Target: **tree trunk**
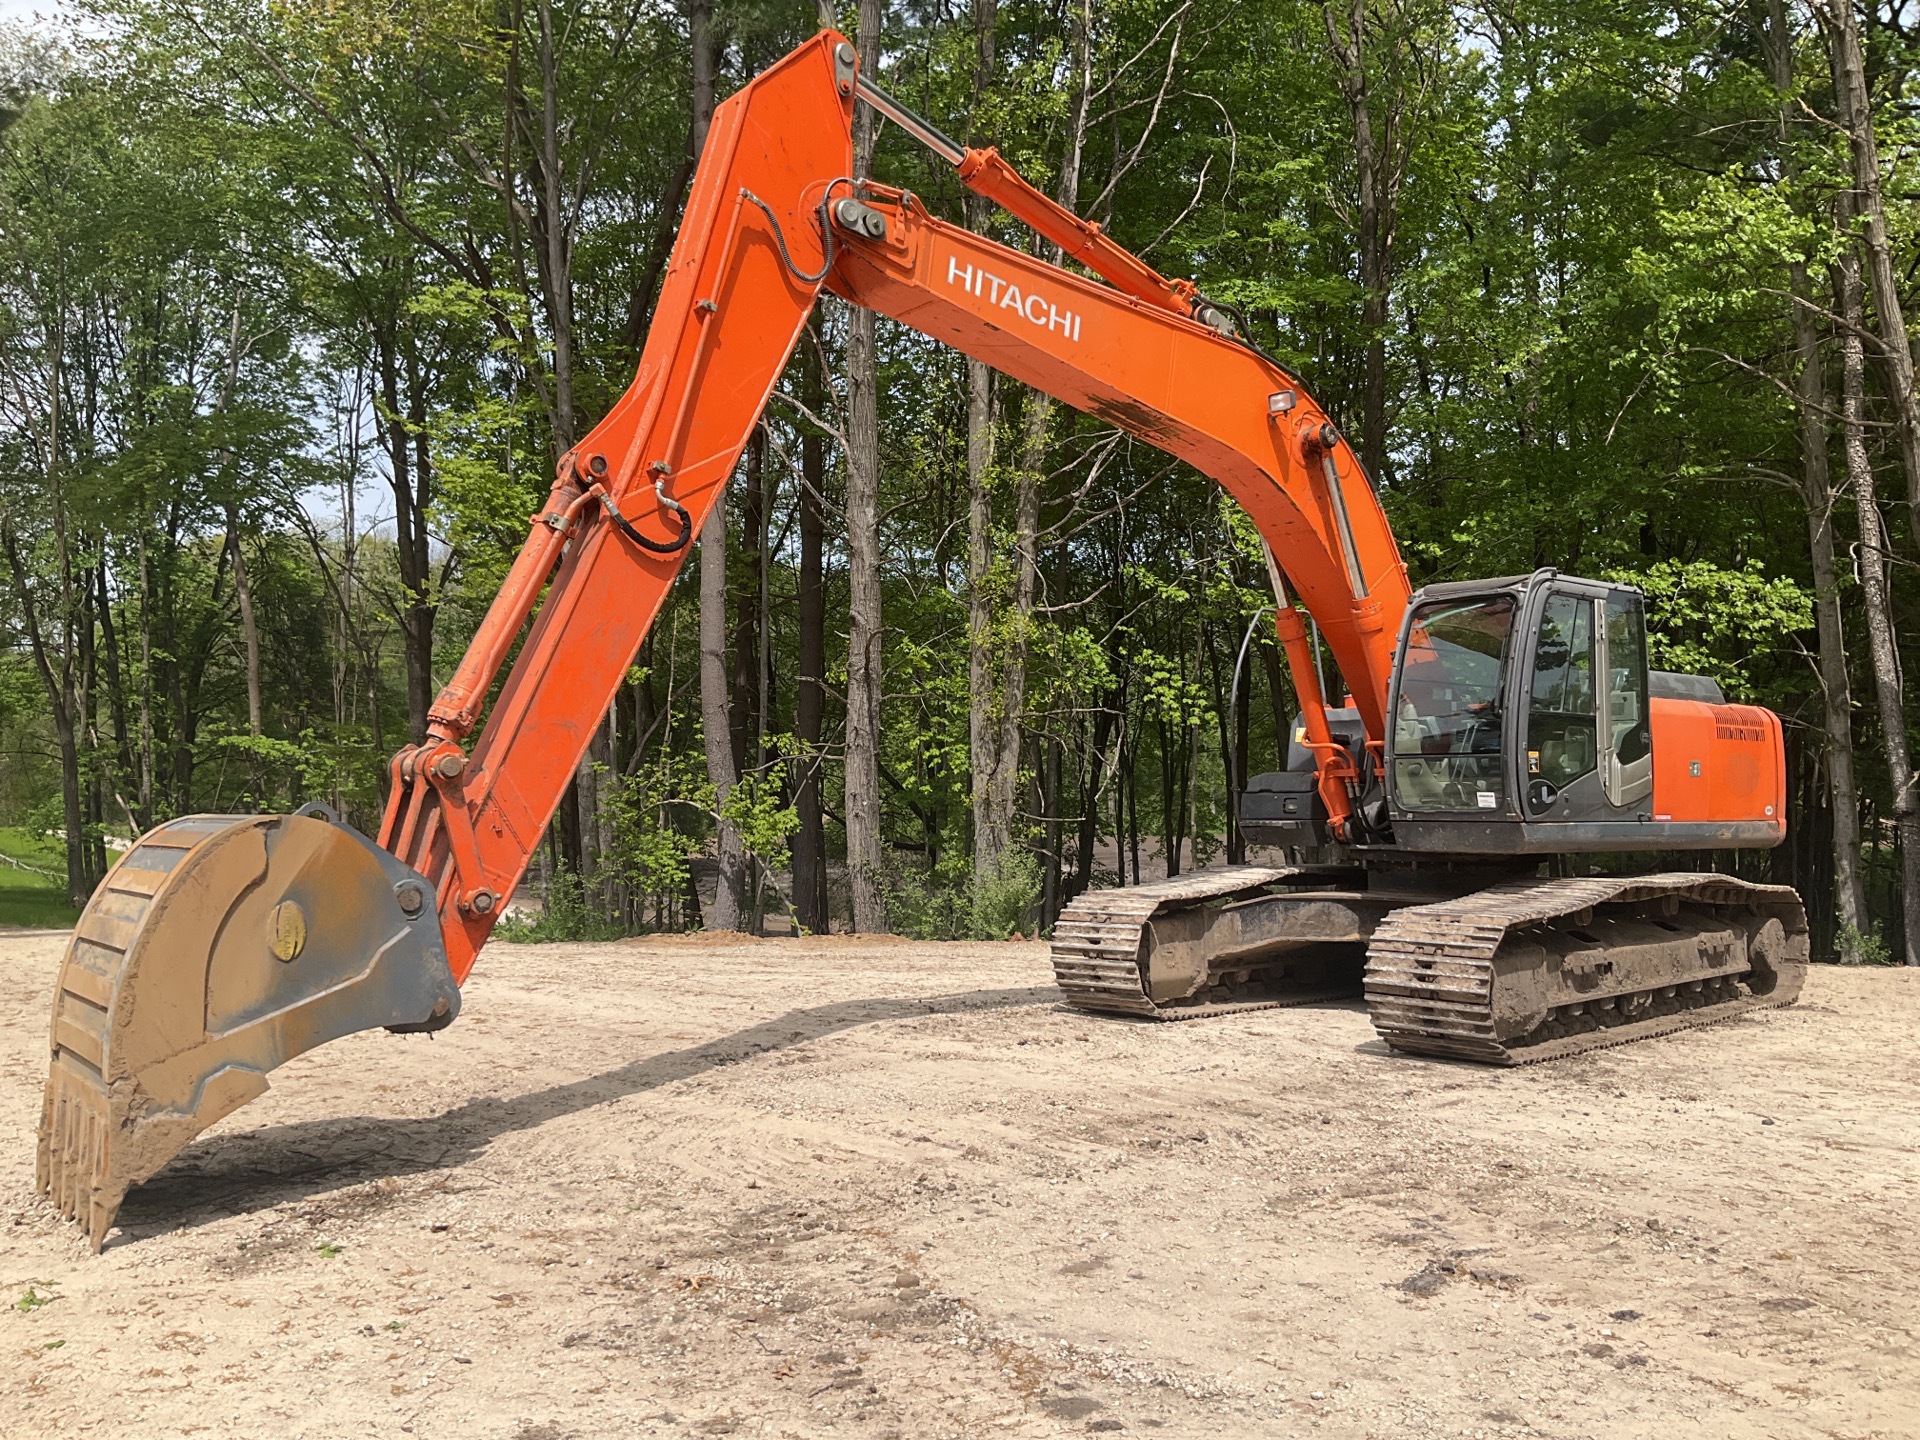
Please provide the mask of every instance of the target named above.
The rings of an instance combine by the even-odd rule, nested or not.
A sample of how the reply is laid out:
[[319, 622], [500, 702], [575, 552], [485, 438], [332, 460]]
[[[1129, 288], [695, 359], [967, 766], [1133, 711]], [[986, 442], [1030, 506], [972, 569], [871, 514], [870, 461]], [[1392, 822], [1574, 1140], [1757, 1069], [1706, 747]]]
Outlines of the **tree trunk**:
[[1163, 720], [1156, 722], [1161, 763], [1161, 837], [1163, 873], [1167, 879], [1179, 875], [1180, 827], [1185, 798], [1178, 793], [1176, 765], [1184, 765], [1184, 756], [1176, 760], [1175, 749], [1176, 727]]
[[[1795, 384], [1802, 457], [1800, 488], [1806, 515], [1815, 601], [1817, 668], [1823, 691], [1824, 755], [1831, 800], [1831, 841], [1837, 921], [1844, 930], [1860, 935], [1867, 927], [1864, 888], [1860, 871], [1859, 812], [1850, 719], [1851, 702], [1832, 525], [1834, 501], [1827, 430], [1827, 397], [1810, 279], [1805, 262], [1795, 259], [1790, 266], [1791, 313], [1796, 365]], [[1791, 141], [1798, 110], [1792, 98], [1794, 83], [1793, 41], [1784, 0], [1768, 0], [1767, 54], [1773, 82], [1780, 99], [1778, 125], [1783, 164], [1791, 180], [1800, 174]]]
[[[230, 548], [245, 662], [249, 734], [255, 741], [262, 737], [262, 700], [260, 643], [250, 580], [241, 544], [237, 506], [228, 505], [228, 542]], [[258, 753], [249, 753], [249, 769], [253, 788], [252, 803], [256, 811], [266, 802], [264, 766]]]
[[1359, 265], [1365, 356], [1362, 401], [1360, 456], [1369, 473], [1377, 480], [1383, 475], [1386, 458], [1386, 332], [1390, 278], [1391, 206], [1384, 175], [1386, 158], [1376, 136], [1362, 39], [1367, 21], [1365, 0], [1349, 0], [1346, 35], [1342, 35], [1331, 4], [1323, 12], [1330, 47], [1338, 63], [1353, 128], [1358, 195]]
[[[882, 607], [878, 523], [879, 457], [876, 327], [872, 312], [857, 306], [850, 316], [848, 351], [848, 472], [846, 506], [850, 598], [845, 803], [854, 929], [864, 934], [888, 930], [885, 900], [878, 739], [882, 694]], [[882, 43], [880, 0], [859, 0], [857, 46], [869, 74], [876, 70]], [[855, 109], [854, 168], [857, 179], [869, 173], [875, 134], [872, 108], [861, 105]]]
[[1061, 907], [1062, 865], [1062, 827], [1060, 814], [1062, 806], [1063, 745], [1058, 735], [1047, 738], [1045, 777], [1041, 790], [1041, 813], [1044, 817], [1046, 863], [1041, 901], [1040, 924], [1050, 930]]
[[71, 635], [69, 570], [63, 502], [56, 494], [50, 502], [59, 545], [62, 592], [62, 641], [56, 653], [51, 646], [34, 593], [34, 585], [10, 519], [0, 518], [0, 545], [4, 546], [17, 605], [26, 630], [32, 659], [46, 695], [60, 759], [67, 897], [75, 909], [85, 905], [99, 877], [90, 873], [82, 793], [80, 727], [74, 680], [74, 647], [65, 642]]
[[382, 438], [389, 465], [389, 483], [395, 506], [396, 556], [405, 598], [401, 612], [410, 739], [417, 744], [425, 740], [428, 710], [433, 696], [432, 651], [434, 612], [426, 515], [428, 492], [427, 476], [415, 476], [406, 416], [411, 408], [402, 401], [403, 333], [399, 322], [388, 316], [388, 322], [377, 329], [376, 343], [385, 416]]
[[560, 134], [558, 59], [550, 0], [538, 0], [541, 101], [539, 144], [540, 165], [538, 210], [541, 244], [539, 258], [552, 341], [552, 424], [556, 458], [573, 448], [576, 424], [571, 372], [573, 360], [570, 225], [565, 206]]
[[730, 737], [737, 773], [758, 770], [764, 757], [759, 754], [758, 722], [764, 689], [764, 669], [760, 649], [761, 593], [765, 558], [763, 544], [766, 517], [764, 432], [756, 428], [748, 443], [744, 466], [740, 529], [745, 551], [739, 556], [744, 572], [735, 599], [732, 651]]
[[[1101, 805], [1110, 771], [1108, 742], [1114, 731], [1114, 706], [1110, 701], [1101, 705], [1094, 715], [1088, 752], [1085, 782], [1081, 795], [1075, 870], [1061, 897], [1063, 904], [1090, 889], [1101, 818]], [[1116, 822], [1115, 837], [1117, 851], [1121, 840], [1121, 827]], [[1124, 859], [1120, 863], [1120, 883], [1124, 884]]]
[[122, 639], [114, 617], [107, 563], [103, 553], [97, 560], [90, 582], [95, 587], [97, 612], [101, 631], [101, 652], [104, 658], [108, 708], [114, 739], [111, 773], [114, 793], [126, 814], [124, 818], [132, 825], [133, 818], [123, 790], [133, 767], [131, 738], [126, 707], [125, 672], [120, 651]]
[[1245, 863], [1247, 846], [1238, 821], [1241, 800], [1249, 781], [1251, 712], [1250, 694], [1252, 677], [1237, 657], [1232, 689], [1233, 733], [1227, 820], [1228, 858], [1231, 863]]
[[1025, 724], [1028, 636], [1036, 596], [1039, 468], [1043, 463], [1051, 400], [1037, 392], [1028, 391], [1020, 467], [1015, 480], [1014, 571], [1011, 601], [998, 657], [1001, 673], [989, 716], [990, 724], [986, 741], [988, 765], [983, 811], [976, 825], [991, 832], [992, 874], [997, 875], [1007, 852], [1012, 849]]
[[[741, 927], [746, 862], [736, 828], [723, 817], [737, 776], [731, 730], [727, 657], [727, 551], [726, 494], [723, 486], [701, 529], [699, 561], [700, 698], [707, 774], [715, 792], [718, 886], [713, 911], [707, 918], [707, 929], [737, 930]], [[692, 66], [693, 133], [696, 156], [703, 147], [713, 110], [716, 57], [709, 0], [693, 0], [689, 7]]]
[[967, 361], [968, 390], [967, 429], [968, 498], [969, 740], [974, 875], [977, 883], [985, 883], [996, 875], [1007, 843], [1006, 828], [998, 823], [991, 803], [999, 754], [994, 655], [993, 547], [990, 478], [993, 456], [993, 371], [983, 363]]
[[[974, 869], [977, 884], [997, 878], [1011, 847], [1024, 739], [1029, 635], [1037, 592], [1039, 498], [1052, 408], [1052, 399], [1036, 390], [1027, 393], [1019, 467], [1015, 479], [1014, 556], [1013, 589], [1004, 637], [995, 644], [992, 608], [991, 525], [988, 478], [992, 463], [991, 371], [970, 365], [969, 424], [970, 530], [970, 729], [975, 840]], [[1069, 9], [1069, 60], [1073, 76], [1065, 146], [1055, 190], [1055, 200], [1070, 211], [1077, 206], [1089, 94], [1090, 0], [1080, 0]], [[995, 0], [975, 0], [976, 42], [975, 104], [978, 109], [994, 71]], [[1041, 249], [1055, 265], [1061, 263], [1061, 249], [1049, 244]], [[976, 223], [983, 223], [991, 207], [984, 207]]]
[[1906, 481], [1909, 526], [1916, 540], [1920, 542], [1920, 399], [1916, 399], [1914, 364], [1900, 299], [1885, 212], [1873, 120], [1856, 15], [1850, 0], [1827, 0], [1826, 11], [1832, 48], [1832, 63], [1838, 119], [1849, 136], [1854, 183], [1851, 210], [1860, 225], [1882, 358], [1887, 371], [1888, 392], [1895, 405], [1895, 425]]
[[[1000, 698], [996, 681], [994, 625], [996, 602], [993, 560], [992, 471], [994, 456], [994, 372], [984, 363], [970, 357], [966, 362], [968, 386], [967, 424], [969, 677], [969, 758], [974, 882], [978, 890], [997, 880], [1010, 834], [1010, 806], [998, 801], [1007, 784], [1000, 781]], [[979, 148], [989, 143], [980, 123], [995, 67], [997, 0], [973, 0], [975, 55], [972, 80], [970, 143]], [[995, 208], [987, 198], [968, 192], [963, 210], [970, 227], [983, 232]]]
[[1887, 566], [1887, 537], [1877, 501], [1875, 481], [1863, 426], [1864, 362], [1861, 328], [1863, 305], [1859, 254], [1851, 245], [1843, 252], [1839, 265], [1843, 366], [1843, 421], [1846, 460], [1860, 531], [1858, 567], [1892, 798], [1891, 810], [1902, 859], [1901, 907], [1904, 954], [1907, 965], [1920, 966], [1920, 800], [1910, 762]]
[[[231, 450], [222, 446], [215, 459], [227, 495], [225, 509], [227, 524], [226, 540], [234, 570], [235, 589], [242, 634], [250, 738], [257, 741], [262, 735], [261, 652], [250, 578], [241, 544], [237, 488], [233, 477], [227, 474], [232, 462]], [[238, 292], [231, 308], [227, 355], [222, 382], [215, 399], [214, 414], [219, 417], [228, 410], [236, 384], [241, 355], [242, 305]], [[257, 752], [249, 752], [248, 765], [253, 790], [252, 803], [257, 811], [266, 801], [264, 768]]]
[[[551, 0], [536, 0], [539, 111], [537, 117], [525, 114], [517, 69], [510, 76], [511, 100], [526, 129], [528, 144], [519, 152], [533, 163], [531, 225], [540, 303], [546, 314], [550, 343], [550, 385], [540, 391], [546, 399], [554, 461], [572, 450], [579, 429], [572, 375], [574, 359], [570, 231], [563, 152], [558, 43]], [[563, 840], [588, 896], [610, 896], [611, 878], [600, 873], [609, 850], [610, 817], [603, 814], [612, 761], [608, 744], [608, 719], [603, 716], [579, 762], [563, 803]]]
[[729, 796], [737, 780], [730, 727], [726, 621], [727, 573], [725, 498], [724, 490], [717, 498], [702, 528], [700, 556], [700, 690], [707, 775], [715, 791], [719, 882], [714, 906], [707, 927], [718, 930], [737, 930], [741, 926], [745, 876], [745, 858], [736, 828], [724, 816]]
[[[795, 806], [799, 823], [792, 846], [793, 901], [800, 925], [817, 934], [831, 929], [827, 900], [824, 827], [820, 783], [822, 733], [825, 707], [825, 621], [823, 564], [824, 536], [823, 488], [826, 480], [826, 439], [810, 423], [801, 439], [802, 486], [798, 499], [800, 548], [797, 598], [798, 670], [795, 704]], [[824, 360], [819, 352], [817, 331], [809, 328], [804, 343], [802, 384], [808, 409], [816, 416], [825, 413]]]

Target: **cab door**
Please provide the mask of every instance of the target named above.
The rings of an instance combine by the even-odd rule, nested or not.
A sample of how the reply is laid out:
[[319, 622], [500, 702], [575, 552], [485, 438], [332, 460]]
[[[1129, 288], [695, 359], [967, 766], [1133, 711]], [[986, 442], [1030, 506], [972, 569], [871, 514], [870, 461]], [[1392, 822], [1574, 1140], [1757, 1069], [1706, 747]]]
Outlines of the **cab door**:
[[1600, 740], [1603, 788], [1610, 807], [1647, 820], [1653, 784], [1652, 737], [1649, 699], [1650, 695], [1643, 599], [1637, 591], [1621, 589], [1609, 592], [1601, 606], [1600, 642], [1601, 673], [1605, 678]]
[[1540, 598], [1530, 651], [1520, 676], [1525, 716], [1522, 738], [1524, 807], [1528, 821], [1600, 819], [1610, 812], [1601, 778], [1598, 677], [1601, 667], [1596, 598], [1590, 591], [1555, 584]]
[[1616, 820], [1633, 817], [1651, 792], [1652, 774], [1644, 625], [1639, 595], [1629, 590], [1561, 582], [1553, 584], [1538, 602], [1529, 658], [1520, 678], [1525, 715], [1522, 760], [1525, 818], [1532, 822]]

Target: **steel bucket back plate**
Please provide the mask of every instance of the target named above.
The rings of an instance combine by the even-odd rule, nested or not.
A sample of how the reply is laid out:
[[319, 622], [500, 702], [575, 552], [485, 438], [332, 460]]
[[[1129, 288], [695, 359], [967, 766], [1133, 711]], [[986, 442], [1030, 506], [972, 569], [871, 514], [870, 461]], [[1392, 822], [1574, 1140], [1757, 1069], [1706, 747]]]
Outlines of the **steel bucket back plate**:
[[199, 1133], [268, 1089], [267, 1073], [293, 1056], [348, 1033], [373, 1027], [438, 1028], [456, 1015], [460, 996], [447, 965], [431, 886], [422, 877], [317, 806], [293, 816], [192, 816], [166, 823], [144, 836], [103, 881], [77, 923], [62, 964], [53, 1008], [50, 1069], [39, 1135], [37, 1187], [100, 1248], [128, 1189], [156, 1173]]

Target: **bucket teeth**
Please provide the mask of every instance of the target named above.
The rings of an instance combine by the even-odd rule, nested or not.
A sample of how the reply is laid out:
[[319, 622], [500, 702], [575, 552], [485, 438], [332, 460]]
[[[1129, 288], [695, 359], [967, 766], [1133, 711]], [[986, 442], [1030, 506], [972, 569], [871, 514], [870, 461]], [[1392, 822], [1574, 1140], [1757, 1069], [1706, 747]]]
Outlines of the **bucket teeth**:
[[345, 825], [306, 814], [295, 816], [195, 816], [168, 823], [144, 837], [103, 881], [75, 926], [56, 987], [36, 1169], [37, 1189], [100, 1250], [128, 1190], [161, 1169], [203, 1130], [266, 1091], [266, 1074], [292, 1056], [354, 1031], [380, 1027], [437, 1028], [457, 1015], [459, 999], [432, 907], [403, 911], [396, 890], [432, 889], [422, 877]]
[[96, 1079], [84, 1075], [63, 1056], [56, 1059], [51, 1070], [39, 1139], [37, 1167], [38, 1190], [51, 1199], [64, 1218], [79, 1221], [94, 1252], [101, 1248], [125, 1187], [112, 1188], [108, 1177], [110, 1117], [107, 1099]]

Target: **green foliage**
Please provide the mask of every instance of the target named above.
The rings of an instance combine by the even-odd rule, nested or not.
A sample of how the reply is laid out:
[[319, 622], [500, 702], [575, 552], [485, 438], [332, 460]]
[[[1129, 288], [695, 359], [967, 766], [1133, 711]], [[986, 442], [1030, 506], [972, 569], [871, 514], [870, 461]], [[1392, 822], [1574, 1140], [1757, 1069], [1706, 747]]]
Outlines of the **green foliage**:
[[633, 774], [617, 780], [605, 802], [611, 807], [617, 843], [613, 862], [620, 876], [639, 894], [656, 899], [656, 913], [671, 913], [671, 906], [692, 884], [692, 862], [707, 846], [707, 823], [713, 812], [713, 788], [705, 774], [703, 758], [689, 753], [660, 753]]
[[972, 868], [965, 854], [954, 852], [939, 858], [933, 865], [902, 856], [893, 857], [883, 878], [889, 922], [895, 932], [918, 940], [941, 941], [973, 938], [975, 917], [972, 892]]
[[788, 840], [799, 825], [798, 812], [784, 800], [781, 788], [765, 775], [750, 773], [741, 777], [730, 791], [719, 815], [734, 827], [746, 853], [772, 869], [782, 868], [788, 860]]
[[495, 928], [494, 934], [499, 938], [513, 943], [542, 943], [568, 941], [602, 941], [617, 938], [623, 933], [620, 927], [589, 901], [586, 886], [576, 872], [562, 868], [555, 872], [545, 887], [543, 907], [538, 915], [529, 920], [518, 914], [506, 916]]
[[1646, 593], [1650, 665], [1654, 668], [1707, 675], [1717, 680], [1730, 697], [1745, 699], [1755, 695], [1752, 667], [1772, 657], [1813, 625], [1813, 596], [1792, 578], [1766, 575], [1757, 560], [1740, 569], [1725, 568], [1708, 561], [1661, 561], [1642, 571], [1614, 571], [1606, 578], [1638, 586]]
[[1037, 931], [1035, 914], [1042, 887], [1042, 871], [1033, 856], [1022, 849], [1005, 854], [997, 871], [981, 880], [965, 856], [957, 853], [944, 856], [932, 868], [904, 856], [896, 860], [885, 876], [889, 918], [896, 932], [922, 940], [1000, 940]]
[[1034, 931], [1033, 915], [1041, 896], [1043, 878], [1039, 866], [1030, 853], [1017, 849], [1003, 855], [994, 873], [984, 878], [975, 876], [972, 900], [972, 935], [979, 939], [1004, 939], [1017, 933], [1028, 934]]
[[1839, 961], [1842, 965], [1887, 966], [1897, 963], [1882, 933], [1864, 932], [1847, 925], [1840, 925], [1836, 935], [1835, 946]]

